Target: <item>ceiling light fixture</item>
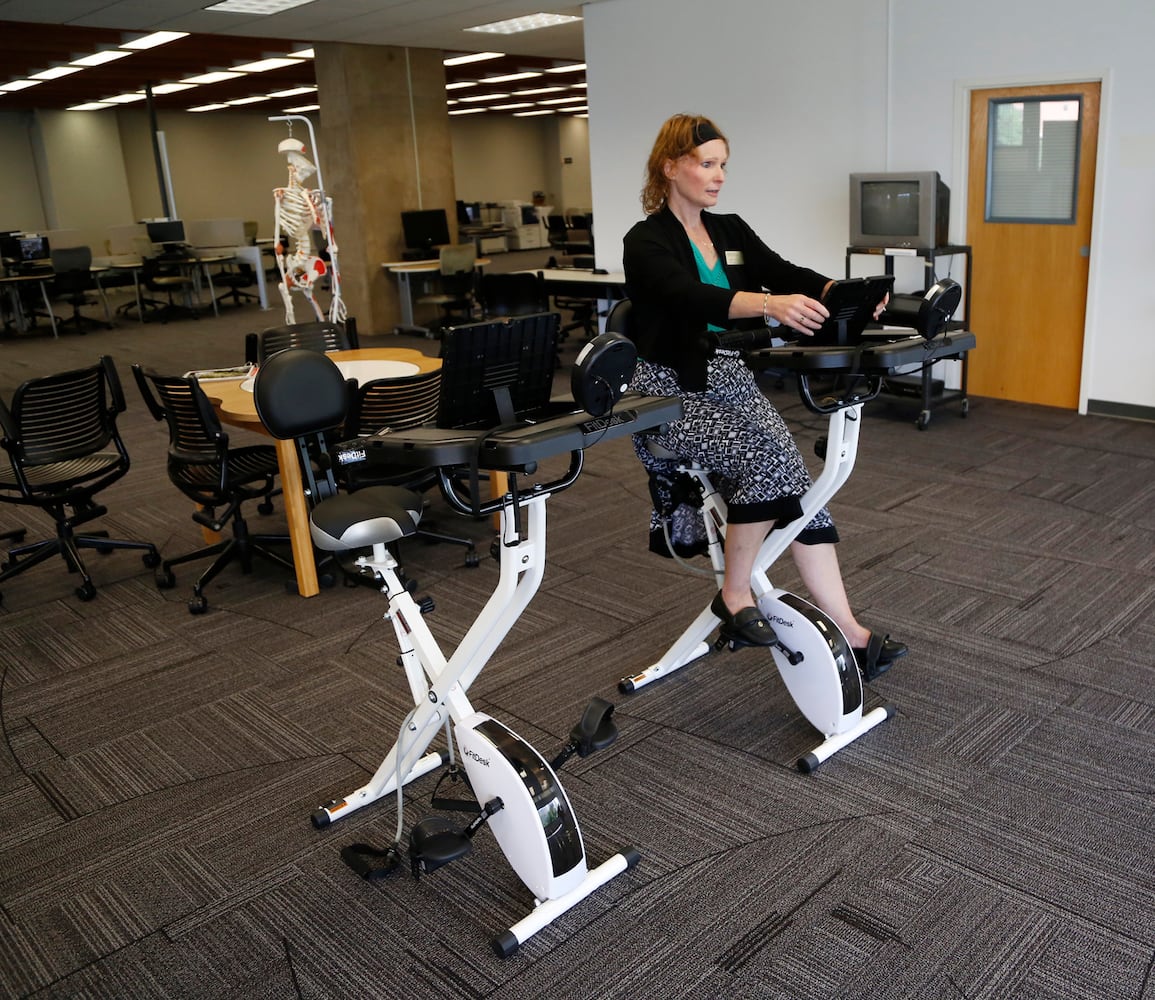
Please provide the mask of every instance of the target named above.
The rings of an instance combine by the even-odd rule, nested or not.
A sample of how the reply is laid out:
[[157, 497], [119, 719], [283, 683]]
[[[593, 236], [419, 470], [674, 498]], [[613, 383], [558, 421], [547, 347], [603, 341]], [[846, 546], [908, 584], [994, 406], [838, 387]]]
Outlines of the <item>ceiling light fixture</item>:
[[126, 57], [133, 53], [120, 49], [109, 49], [107, 50], [99, 51], [83, 57], [75, 59], [71, 61], [71, 65], [89, 67], [102, 65], [115, 60]]
[[484, 77], [480, 82], [483, 84], [492, 84], [509, 82], [519, 80], [535, 78], [543, 74], [539, 71], [526, 71], [493, 77]]
[[44, 82], [43, 80], [24, 79], [11, 81], [5, 84], [0, 84], [0, 92], [13, 92], [29, 88], [40, 84]]
[[283, 109], [285, 113], [301, 113], [321, 110], [319, 104], [311, 104], [300, 106], [287, 108]]
[[514, 96], [527, 96], [561, 92], [567, 88], [560, 86], [551, 86], [549, 87], [544, 87], [528, 89], [514, 91]]
[[232, 67], [233, 71], [239, 73], [256, 73], [298, 65], [301, 60], [284, 57], [271, 57]]
[[557, 105], [576, 102], [583, 104], [588, 100], [585, 96], [571, 96], [573, 97], [555, 98], [539, 101], [538, 103], [542, 105]]
[[272, 92], [268, 95], [271, 98], [283, 98], [299, 96], [308, 93], [313, 93], [317, 91], [317, 86], [301, 86], [280, 91]]
[[137, 38], [131, 41], [122, 43], [121, 48], [137, 51], [150, 49], [179, 39], [187, 36], [189, 32], [163, 31], [158, 31]]
[[213, 103], [189, 108], [188, 107], [187, 111], [196, 113], [227, 109], [229, 105], [222, 103]]
[[453, 90], [474, 87], [478, 85], [476, 81], [464, 81], [460, 82], [452, 83], [446, 85], [446, 90]]
[[180, 92], [188, 89], [192, 89], [197, 85], [188, 83], [166, 83], [151, 87], [153, 95], [163, 95]]
[[287, 53], [290, 58], [305, 60], [314, 59], [315, 55], [314, 48], [309, 48]]
[[235, 99], [225, 102], [230, 106], [240, 106], [265, 101], [271, 99], [266, 95], [259, 95]]
[[313, 0], [221, 0], [223, 1], [204, 8], [206, 11], [241, 14], [251, 14], [263, 16], [274, 14], [313, 2]]
[[449, 116], [457, 116], [487, 112], [487, 108], [476, 107], [478, 108], [472, 108], [454, 109], [447, 112]]
[[539, 110], [516, 112], [512, 115], [515, 117], [526, 117], [546, 115], [554, 114], [555, 112], [551, 109], [539, 109]]
[[145, 100], [147, 95], [143, 92], [131, 92], [110, 97], [102, 98], [104, 102], [116, 104], [126, 104], [135, 102]]
[[497, 93], [493, 94], [477, 95], [465, 96], [459, 99], [463, 102], [472, 102], [496, 100], [507, 98], [511, 96], [509, 93]]
[[88, 102], [68, 107], [66, 110], [73, 111], [91, 111], [104, 109], [113, 106], [106, 102], [94, 101], [96, 102]]
[[570, 64], [548, 68], [544, 71], [547, 73], [563, 73], [583, 71], [587, 68], [585, 63], [577, 63], [575, 64]]
[[488, 110], [496, 111], [507, 110], [511, 110], [523, 108], [529, 108], [533, 106], [533, 102], [517, 102], [508, 104], [490, 105]]
[[183, 78], [182, 82], [193, 85], [197, 85], [210, 84], [238, 78], [245, 74], [233, 71], [212, 71], [196, 76]]
[[59, 66], [31, 74], [30, 79], [45, 81], [56, 79], [81, 71], [82, 67], [76, 66]]
[[464, 28], [465, 31], [499, 34], [514, 34], [553, 26], [581, 21], [581, 16], [540, 13]]
[[505, 53], [493, 52], [479, 52], [446, 58], [442, 61], [444, 66], [456, 66], [503, 57]]

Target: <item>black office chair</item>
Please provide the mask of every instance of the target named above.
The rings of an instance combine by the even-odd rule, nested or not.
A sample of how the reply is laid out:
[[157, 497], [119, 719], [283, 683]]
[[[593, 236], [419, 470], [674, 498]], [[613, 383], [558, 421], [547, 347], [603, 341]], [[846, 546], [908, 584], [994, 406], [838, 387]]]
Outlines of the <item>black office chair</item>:
[[[404, 377], [369, 381], [357, 387], [353, 394], [344, 429], [344, 439], [366, 437], [385, 430], [402, 430], [434, 423], [439, 405], [441, 378], [439, 369]], [[438, 469], [392, 466], [369, 453], [365, 462], [344, 466], [341, 477], [349, 492], [357, 492], [368, 486], [399, 486], [422, 495], [439, 484]], [[461, 545], [466, 548], [465, 563], [466, 567], [477, 567], [479, 560], [473, 540], [467, 537], [448, 535], [424, 521], [416, 530], [416, 536], [431, 542], [442, 542]]]
[[[571, 312], [570, 320], [561, 327], [560, 333], [563, 339], [576, 330], [581, 330], [586, 340], [592, 339], [598, 332], [598, 299], [571, 295], [554, 295], [554, 308]], [[585, 260], [577, 256], [564, 255], [550, 259], [550, 265], [564, 268], [574, 268], [593, 267], [593, 259]]]
[[439, 253], [440, 290], [436, 293], [419, 297], [416, 302], [421, 305], [436, 305], [440, 312], [440, 328], [452, 325], [455, 321], [468, 322], [472, 320], [476, 299], [477, 270], [476, 265], [476, 248], [473, 243], [442, 246]]
[[232, 447], [211, 404], [195, 378], [162, 375], [133, 364], [133, 374], [150, 413], [157, 420], [166, 422], [169, 433], [167, 472], [171, 481], [183, 494], [198, 505], [191, 517], [199, 526], [220, 533], [231, 525], [232, 536], [162, 563], [156, 578], [158, 588], [168, 589], [176, 585], [172, 567], [200, 559], [213, 558], [194, 585], [188, 606], [191, 614], [204, 613], [209, 606], [203, 590], [229, 563], [239, 560], [244, 574], [250, 573], [255, 555], [293, 572], [293, 563], [268, 546], [291, 544], [288, 534], [250, 534], [242, 512], [245, 502], [260, 499], [259, 513], [268, 514], [273, 509], [269, 497], [279, 468], [275, 447], [264, 445]]
[[95, 366], [25, 381], [14, 393], [10, 407], [0, 400], [0, 446], [0, 502], [36, 507], [54, 518], [56, 537], [10, 549], [3, 564], [0, 581], [8, 579], [59, 553], [71, 571], [80, 574], [82, 582], [74, 592], [84, 602], [96, 596], [96, 588], [81, 558], [80, 548], [94, 548], [103, 554], [115, 549], [142, 549], [145, 566], [155, 567], [161, 559], [153, 543], [112, 539], [104, 532], [77, 532], [78, 527], [107, 513], [107, 508], [96, 502], [95, 495], [121, 478], [130, 470], [129, 456], [117, 428], [116, 417], [126, 409], [123, 392], [112, 359], [103, 355]]
[[[292, 440], [296, 445], [310, 510], [338, 493], [338, 483], [329, 441], [345, 425], [353, 392], [353, 383], [345, 379], [336, 364], [324, 354], [307, 349], [297, 348], [278, 352], [259, 368], [254, 385], [254, 403], [263, 425], [277, 440]], [[421, 501], [417, 494], [397, 486], [375, 485], [361, 488], [355, 508], [370, 515], [395, 510], [399, 501], [410, 513], [413, 524], [406, 534], [420, 521]], [[355, 582], [378, 587], [377, 579], [346, 571], [347, 578]], [[337, 559], [334, 552], [328, 558]]]
[[[174, 318], [196, 318], [197, 312], [187, 301], [195, 282], [179, 265], [168, 263], [154, 257], [143, 257], [140, 275], [141, 284], [150, 292], [166, 296], [165, 300], [149, 297], [141, 299], [145, 311], [141, 321], [165, 323]], [[174, 297], [178, 293], [186, 299], [185, 303], [177, 303]]]
[[244, 290], [257, 286], [257, 275], [251, 264], [241, 262], [229, 262], [213, 275], [213, 282], [215, 286], [228, 289], [215, 300], [217, 305], [230, 304], [241, 305], [246, 301], [259, 301], [259, 295]]
[[546, 220], [549, 245], [556, 249], [560, 249], [568, 239], [569, 227], [564, 217], [560, 215], [550, 214]]
[[548, 296], [545, 290], [543, 277], [538, 273], [518, 272], [497, 274], [485, 274], [480, 279], [478, 296], [485, 318], [498, 318], [532, 314], [546, 311], [548, 307]]
[[54, 277], [48, 294], [51, 299], [65, 302], [72, 307], [71, 316], [55, 322], [58, 328], [70, 323], [82, 334], [91, 328], [112, 329], [111, 323], [84, 316], [80, 311], [81, 306], [98, 304], [98, 300], [90, 294], [96, 289], [96, 282], [91, 271], [92, 257], [91, 249], [85, 246], [59, 248], [51, 247], [50, 252]]
[[261, 332], [247, 334], [245, 341], [245, 359], [251, 364], [262, 364], [275, 353], [291, 348], [303, 348], [322, 353], [339, 350], [357, 349], [360, 345], [355, 318], [349, 317], [342, 324], [327, 321], [300, 323], [267, 328]]

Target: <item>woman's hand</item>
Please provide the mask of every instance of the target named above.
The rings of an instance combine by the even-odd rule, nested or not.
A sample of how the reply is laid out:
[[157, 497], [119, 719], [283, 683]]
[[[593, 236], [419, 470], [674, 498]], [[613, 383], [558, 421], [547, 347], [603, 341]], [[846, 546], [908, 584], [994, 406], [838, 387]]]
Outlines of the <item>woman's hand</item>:
[[877, 321], [889, 302], [890, 295], [888, 292], [876, 307], [872, 318]]
[[792, 294], [781, 296], [770, 296], [767, 305], [768, 314], [783, 324], [807, 335], [812, 335], [830, 314], [820, 301], [801, 294]]

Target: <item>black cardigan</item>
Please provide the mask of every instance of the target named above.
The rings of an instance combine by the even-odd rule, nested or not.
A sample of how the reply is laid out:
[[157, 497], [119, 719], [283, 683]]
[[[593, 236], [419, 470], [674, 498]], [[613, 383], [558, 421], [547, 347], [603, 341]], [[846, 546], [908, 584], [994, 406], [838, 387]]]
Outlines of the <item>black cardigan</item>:
[[679, 221], [666, 206], [633, 226], [624, 239], [624, 266], [626, 289], [631, 302], [630, 335], [644, 360], [674, 368], [682, 387], [689, 391], [705, 390], [709, 351], [703, 336], [709, 323], [726, 329], [747, 325], [761, 325], [761, 320], [733, 321], [727, 315], [735, 292], [768, 290], [775, 294], [801, 293], [819, 299], [829, 279], [813, 270], [794, 265], [768, 248], [739, 216], [702, 213], [702, 220], [730, 281], [730, 290], [700, 282], [691, 243]]

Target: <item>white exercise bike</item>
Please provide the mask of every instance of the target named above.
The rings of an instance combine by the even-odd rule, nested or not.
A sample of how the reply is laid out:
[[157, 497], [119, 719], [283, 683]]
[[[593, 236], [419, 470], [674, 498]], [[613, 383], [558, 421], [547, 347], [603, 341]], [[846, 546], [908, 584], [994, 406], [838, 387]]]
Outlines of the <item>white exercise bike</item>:
[[[915, 309], [911, 323], [929, 334], [895, 340], [871, 338], [854, 346], [814, 347], [799, 343], [778, 347], [759, 347], [769, 341], [770, 332], [764, 329], [719, 335], [719, 347], [751, 349], [746, 358], [753, 369], [790, 371], [797, 377], [800, 395], [808, 410], [828, 417], [826, 436], [818, 444], [824, 467], [801, 500], [802, 516], [767, 536], [756, 558], [750, 584], [759, 609], [774, 630], [776, 642], [769, 647], [777, 670], [800, 712], [824, 738], [797, 759], [797, 767], [808, 774], [834, 754], [891, 717], [894, 708], [885, 704], [864, 712], [862, 679], [851, 646], [833, 620], [815, 605], [770, 583], [769, 570], [802, 530], [850, 478], [857, 455], [863, 406], [881, 392], [886, 377], [899, 370], [956, 355], [975, 346], [970, 332], [940, 333], [958, 303], [957, 283], [946, 281], [935, 286]], [[720, 622], [707, 605], [658, 661], [619, 682], [621, 692], [629, 694], [728, 645], [725, 636], [710, 641]], [[699, 504], [711, 569], [720, 589], [725, 567], [723, 551], [727, 522], [727, 505], [715, 487], [708, 470], [649, 445], [655, 456], [676, 462], [678, 473], [692, 480], [694, 503]], [[608, 324], [621, 331], [629, 320], [620, 303]], [[832, 384], [818, 396], [813, 390], [812, 379], [831, 380]]]
[[[439, 468], [443, 496], [461, 512], [476, 517], [501, 513], [496, 547], [501, 573], [492, 595], [450, 657], [445, 656], [424, 618], [432, 603], [415, 599], [390, 546], [415, 532], [421, 509], [420, 496], [396, 487], [371, 487], [352, 494], [333, 494], [332, 477], [312, 482], [326, 428], [339, 424], [342, 377], [328, 357], [301, 349], [273, 355], [258, 373], [254, 396], [263, 422], [279, 439], [297, 438], [316, 502], [309, 518], [316, 547], [334, 553], [371, 547], [371, 553], [355, 560], [360, 575], [371, 577], [389, 602], [384, 618], [392, 623], [414, 705], [386, 756], [367, 783], [313, 811], [313, 826], [321, 829], [391, 794], [397, 795], [398, 817], [395, 843], [382, 851], [358, 843], [345, 848], [341, 857], [364, 877], [376, 877], [401, 865], [402, 799], [404, 785], [443, 766], [475, 797], [475, 803], [434, 797], [433, 806], [471, 811], [474, 818], [460, 830], [440, 816], [421, 820], [412, 829], [407, 851], [414, 876], [432, 871], [467, 854], [474, 834], [488, 825], [514, 871], [534, 895], [534, 908], [491, 942], [499, 957], [511, 955], [522, 942], [639, 860], [638, 851], [626, 847], [591, 870], [574, 810], [555, 772], [573, 754], [585, 756], [611, 743], [616, 735], [611, 704], [595, 697], [553, 761], [548, 761], [513, 730], [469, 704], [467, 691], [537, 592], [545, 570], [547, 501], [579, 479], [586, 447], [678, 418], [679, 401], [623, 393], [621, 370], [633, 367], [633, 346], [617, 338], [598, 345], [579, 370], [588, 379], [587, 410], [550, 418], [535, 410], [536, 423], [517, 422], [515, 412], [495, 430], [445, 430], [424, 427], [343, 443], [333, 453], [340, 464], [386, 459], [389, 464]], [[482, 502], [477, 487], [477, 470], [499, 470], [508, 474], [508, 493]], [[533, 474], [544, 459], [569, 454], [566, 472], [521, 490], [518, 476]], [[499, 378], [519, 378], [516, 362], [503, 374], [495, 349], [490, 372], [472, 369], [468, 378], [488, 388]], [[498, 341], [517, 358], [521, 336], [536, 336], [516, 320], [496, 331]], [[557, 322], [540, 354], [552, 369]], [[442, 729], [446, 735], [445, 750], [428, 751]], [[445, 391], [454, 393], [450, 372]]]

